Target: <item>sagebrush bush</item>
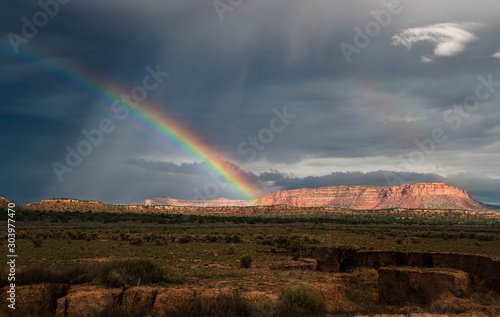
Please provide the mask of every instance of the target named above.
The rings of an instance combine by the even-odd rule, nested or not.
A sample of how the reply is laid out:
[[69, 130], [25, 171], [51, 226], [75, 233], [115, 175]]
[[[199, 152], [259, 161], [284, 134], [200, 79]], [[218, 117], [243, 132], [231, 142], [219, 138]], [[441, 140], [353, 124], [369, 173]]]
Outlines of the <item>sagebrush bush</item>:
[[252, 264], [253, 260], [251, 256], [249, 255], [244, 255], [240, 260], [240, 264], [242, 268], [250, 268]]
[[43, 242], [43, 238], [41, 237], [34, 237], [32, 240], [33, 245], [36, 247], [41, 247]]
[[270, 238], [264, 238], [266, 239], [259, 240], [261, 241], [260, 244], [265, 245], [272, 245], [274, 244], [272, 239]]
[[307, 243], [308, 243], [312, 242], [312, 238], [313, 239], [311, 235], [307, 234], [303, 234], [302, 236], [302, 240]]
[[[141, 284], [147, 284], [163, 282], [168, 283], [182, 283], [183, 281], [181, 277], [168, 271], [157, 263], [149, 259], [132, 259], [128, 260], [113, 260], [105, 262], [86, 264], [76, 264], [68, 267], [62, 270], [50, 267], [39, 265], [30, 266], [19, 270], [16, 276], [16, 284], [21, 285], [26, 285], [44, 283], [53, 283], [76, 284], [91, 283], [110, 285], [110, 279], [121, 280], [119, 284], [129, 285], [136, 285], [140, 281]], [[8, 281], [0, 278], [0, 286], [8, 285]]]
[[179, 244], [183, 244], [188, 243], [192, 241], [192, 237], [189, 235], [183, 235], [178, 238], [178, 242]]
[[242, 297], [239, 292], [235, 291], [231, 293], [221, 293], [214, 297], [208, 297], [196, 296], [193, 298], [186, 298], [180, 301], [173, 307], [164, 312], [166, 316], [188, 317], [197, 316], [229, 317], [252, 316], [253, 309], [249, 301]]
[[142, 237], [134, 237], [129, 239], [129, 243], [132, 245], [142, 245], [144, 241]]
[[275, 316], [292, 316], [303, 315], [322, 314], [326, 312], [326, 306], [323, 300], [306, 287], [302, 286], [298, 286], [294, 287], [290, 287], [282, 291], [279, 295], [275, 310]]
[[482, 241], [490, 241], [494, 240], [494, 236], [485, 234], [481, 234], [477, 235], [476, 239]]

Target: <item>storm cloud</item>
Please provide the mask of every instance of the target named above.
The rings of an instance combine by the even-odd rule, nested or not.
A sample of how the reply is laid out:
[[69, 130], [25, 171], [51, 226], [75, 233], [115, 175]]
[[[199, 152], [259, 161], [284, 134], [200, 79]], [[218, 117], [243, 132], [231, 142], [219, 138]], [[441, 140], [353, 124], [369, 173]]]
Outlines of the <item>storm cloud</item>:
[[[173, 148], [158, 143], [146, 132], [118, 119], [84, 91], [68, 88], [68, 83], [57, 79], [49, 65], [59, 65], [64, 69], [80, 69], [101, 93], [117, 86], [128, 93], [142, 83], [148, 67], [159, 67], [170, 74], [160, 85], [148, 92], [146, 102], [204, 141], [213, 151], [238, 168], [265, 192], [291, 188], [357, 184], [388, 184], [383, 172], [397, 173], [407, 182], [442, 181], [469, 191], [477, 200], [500, 204], [500, 70], [498, 31], [500, 27], [500, 3], [483, 0], [471, 5], [466, 1], [406, 1], [248, 0], [228, 2], [221, 0], [226, 6], [217, 8], [212, 1], [177, 0], [167, 1], [114, 0], [110, 1], [20, 1], [5, 1], [1, 14], [0, 80], [3, 100], [0, 104], [2, 163], [1, 195], [20, 203], [61, 196], [125, 203], [154, 197], [193, 198], [193, 188], [203, 188], [210, 177], [196, 168], [202, 162], [181, 155]], [[74, 150], [85, 136], [82, 132], [98, 128], [103, 118], [112, 118], [115, 128], [60, 181], [52, 168], [53, 161], [65, 164], [69, 146]], [[288, 125], [264, 139], [276, 109], [285, 107], [295, 116]], [[220, 190], [216, 195], [240, 198], [230, 191]], [[49, 73], [42, 76], [33, 70], [48, 67]], [[251, 157], [242, 148], [256, 150]], [[53, 3], [51, 10], [39, 3]], [[251, 138], [257, 138], [258, 145], [250, 145]], [[348, 55], [341, 47], [351, 47]], [[45, 11], [46, 21], [39, 20]]]

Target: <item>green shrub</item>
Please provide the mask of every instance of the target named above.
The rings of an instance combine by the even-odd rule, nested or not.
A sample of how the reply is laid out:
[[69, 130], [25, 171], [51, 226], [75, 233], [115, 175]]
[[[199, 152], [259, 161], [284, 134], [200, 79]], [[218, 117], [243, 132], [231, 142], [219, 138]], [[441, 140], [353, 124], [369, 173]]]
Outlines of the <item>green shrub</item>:
[[26, 285], [44, 283], [58, 283], [73, 284], [88, 283], [92, 281], [93, 277], [89, 275], [89, 268], [78, 264], [79, 265], [74, 265], [63, 270], [57, 270], [53, 268], [41, 265], [30, 266], [22, 269], [17, 272], [16, 280], [16, 284], [21, 285]]
[[243, 239], [239, 235], [235, 234], [233, 235], [226, 235], [225, 237], [225, 241], [228, 243], [243, 243]]
[[29, 238], [29, 234], [26, 231], [22, 230], [15, 236], [19, 239], [25, 239]]
[[166, 316], [188, 317], [197, 316], [229, 317], [252, 316], [253, 309], [249, 302], [242, 297], [239, 292], [235, 291], [229, 294], [221, 293], [214, 297], [208, 297], [196, 296], [193, 298], [187, 298], [179, 302], [173, 307], [164, 312]]
[[282, 291], [279, 295], [275, 310], [275, 316], [292, 316], [301, 315], [322, 314], [326, 312], [326, 306], [323, 300], [302, 285], [297, 287], [290, 287]]
[[290, 244], [291, 242], [289, 238], [285, 236], [278, 236], [276, 239], [276, 243], [278, 247], [287, 248]]
[[256, 234], [255, 237], [256, 240], [263, 240], [264, 239], [264, 235], [260, 234]]
[[286, 248], [293, 252], [294, 253], [300, 253], [303, 249], [304, 251], [305, 247], [301, 242], [300, 240], [295, 240]]
[[38, 248], [39, 247], [41, 247], [43, 242], [43, 238], [41, 237], [34, 237], [32, 240], [33, 245]]
[[240, 260], [240, 264], [242, 268], [250, 268], [252, 264], [253, 260], [251, 256], [249, 255], [244, 255]]
[[494, 240], [494, 237], [491, 235], [484, 234], [480, 234], [478, 235], [477, 235], [476, 239], [482, 241], [490, 241]]
[[178, 242], [179, 244], [183, 244], [188, 243], [192, 241], [192, 237], [189, 235], [183, 235], [178, 238]]
[[[82, 265], [84, 264], [76, 264], [62, 270], [40, 265], [35, 265], [20, 269], [17, 273], [16, 278], [16, 284], [21, 285], [26, 285], [44, 283], [80, 284], [93, 282], [99, 284], [104, 284], [110, 287], [125, 287], [129, 285], [146, 284], [163, 282], [170, 283], [182, 283], [183, 281], [181, 277], [168, 271], [155, 262], [149, 259], [133, 259], [129, 260], [113, 260], [104, 262]], [[8, 284], [7, 280], [0, 280], [0, 287]]]
[[94, 281], [101, 284], [109, 284], [110, 280], [123, 279], [127, 284], [136, 285], [140, 282], [142, 284], [146, 284], [162, 282], [168, 282], [167, 273], [165, 269], [155, 262], [149, 259], [131, 259], [129, 260], [114, 260], [99, 263], [96, 268], [95, 277]]
[[313, 244], [321, 244], [322, 242], [322, 241], [316, 238], [313, 238], [311, 242]]
[[260, 243], [260, 244], [265, 245], [272, 245], [274, 244], [271, 238], [264, 238], [266, 239], [262, 239]]
[[129, 243], [132, 245], [142, 245], [144, 241], [143, 238], [139, 237], [129, 238]]
[[312, 236], [308, 234], [303, 234], [302, 236], [302, 240], [307, 243], [313, 242], [312, 241]]

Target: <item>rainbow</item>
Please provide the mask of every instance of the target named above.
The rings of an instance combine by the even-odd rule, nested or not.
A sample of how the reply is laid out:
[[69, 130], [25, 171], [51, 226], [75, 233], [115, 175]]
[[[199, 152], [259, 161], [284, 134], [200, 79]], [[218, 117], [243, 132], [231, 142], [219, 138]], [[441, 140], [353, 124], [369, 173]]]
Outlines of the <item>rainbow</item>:
[[52, 61], [42, 57], [37, 57], [20, 52], [15, 54], [9, 45], [0, 42], [0, 57], [9, 61], [18, 66], [38, 75], [61, 84], [96, 101], [100, 106], [117, 116], [112, 110], [112, 103], [121, 100], [120, 104], [128, 106], [129, 113], [126, 119], [133, 126], [145, 132], [151, 138], [168, 149], [172, 149], [181, 155], [200, 163], [196, 165], [201, 169], [202, 173], [214, 179], [216, 186], [227, 186], [235, 193], [244, 199], [253, 200], [260, 197], [261, 193], [256, 184], [240, 171], [231, 167], [221, 154], [217, 152], [204, 142], [196, 135], [184, 127], [180, 122], [160, 111], [151, 103], [141, 102], [137, 107], [133, 104], [124, 102], [120, 96], [130, 93], [116, 85], [104, 84], [79, 67], [65, 63]]

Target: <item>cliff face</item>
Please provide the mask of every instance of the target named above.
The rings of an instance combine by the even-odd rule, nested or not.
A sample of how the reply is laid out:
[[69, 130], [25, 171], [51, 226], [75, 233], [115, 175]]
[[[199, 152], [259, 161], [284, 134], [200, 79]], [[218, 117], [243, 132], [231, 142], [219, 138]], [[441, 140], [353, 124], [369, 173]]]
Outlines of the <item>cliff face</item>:
[[94, 201], [84, 201], [76, 199], [46, 199], [39, 202], [28, 203], [22, 207], [27, 210], [48, 211], [79, 211], [83, 212], [87, 211], [100, 212], [111, 212], [115, 211], [117, 205], [106, 205], [100, 202]]
[[8, 208], [8, 204], [12, 202], [3, 197], [0, 197], [0, 210], [7, 210]]
[[140, 205], [151, 206], [162, 205], [179, 206], [183, 207], [187, 206], [200, 207], [218, 207], [233, 206], [240, 207], [251, 206], [255, 205], [255, 201], [249, 200], [234, 200], [225, 198], [221, 198], [212, 200], [186, 200], [167, 198], [156, 198], [152, 199], [147, 199], [143, 201], [136, 203], [131, 205]]
[[397, 186], [340, 186], [324, 187], [316, 189], [308, 189], [308, 188], [277, 192], [268, 194], [261, 198], [258, 202], [259, 205], [277, 205], [282, 204], [300, 207], [318, 207], [322, 206], [337, 207], [361, 210], [372, 209], [401, 208], [444, 209], [458, 209], [467, 210], [482, 211], [485, 209], [464, 191], [452, 186], [447, 185], [443, 183], [419, 183]]

